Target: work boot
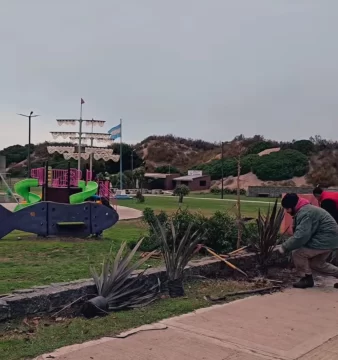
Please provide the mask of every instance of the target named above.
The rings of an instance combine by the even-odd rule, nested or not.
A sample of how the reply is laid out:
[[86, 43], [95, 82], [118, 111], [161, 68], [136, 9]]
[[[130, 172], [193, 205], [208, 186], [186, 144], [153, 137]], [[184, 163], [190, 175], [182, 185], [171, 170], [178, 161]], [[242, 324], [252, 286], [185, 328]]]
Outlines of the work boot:
[[334, 288], [338, 289], [338, 283], [335, 283], [334, 286]]
[[301, 289], [310, 288], [314, 286], [314, 283], [312, 275], [311, 274], [309, 275], [305, 275], [305, 277], [301, 278], [298, 282], [293, 284], [293, 287]]

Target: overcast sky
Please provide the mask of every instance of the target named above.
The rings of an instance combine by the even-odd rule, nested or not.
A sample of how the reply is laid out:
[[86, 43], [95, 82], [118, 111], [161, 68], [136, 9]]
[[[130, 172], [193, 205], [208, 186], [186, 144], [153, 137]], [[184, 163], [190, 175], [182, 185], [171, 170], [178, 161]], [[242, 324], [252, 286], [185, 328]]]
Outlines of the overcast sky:
[[[0, 149], [15, 143], [27, 143], [27, 121], [15, 113], [34, 111], [42, 116], [33, 120], [32, 142], [52, 140], [49, 131], [59, 130], [55, 118], [79, 118], [80, 98], [84, 98], [83, 117], [107, 120], [106, 130], [123, 119], [123, 141], [135, 143], [150, 135], [172, 133], [181, 137], [202, 138], [209, 141], [228, 140], [241, 133], [247, 135], [262, 134], [268, 138], [288, 140], [319, 134], [324, 137], [338, 139], [338, 0], [332, 0], [80, 0], [26, 0], [0, 0], [0, 96]], [[73, 127], [61, 128], [72, 132]]]

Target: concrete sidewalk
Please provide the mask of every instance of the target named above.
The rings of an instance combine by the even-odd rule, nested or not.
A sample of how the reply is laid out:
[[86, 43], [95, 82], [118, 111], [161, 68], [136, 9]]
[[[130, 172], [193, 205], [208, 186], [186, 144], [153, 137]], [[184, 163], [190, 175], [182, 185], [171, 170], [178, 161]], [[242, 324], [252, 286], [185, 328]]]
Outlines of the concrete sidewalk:
[[312, 289], [306, 290], [289, 289], [284, 292], [270, 295], [252, 297], [226, 304], [199, 310], [193, 313], [162, 321], [159, 323], [130, 331], [125, 338], [104, 338], [100, 340], [64, 348], [53, 353], [38, 357], [39, 360], [55, 359], [60, 360], [129, 360], [133, 359], [142, 360], [244, 360], [296, 360], [338, 360], [338, 291], [332, 288], [332, 284], [327, 284]]

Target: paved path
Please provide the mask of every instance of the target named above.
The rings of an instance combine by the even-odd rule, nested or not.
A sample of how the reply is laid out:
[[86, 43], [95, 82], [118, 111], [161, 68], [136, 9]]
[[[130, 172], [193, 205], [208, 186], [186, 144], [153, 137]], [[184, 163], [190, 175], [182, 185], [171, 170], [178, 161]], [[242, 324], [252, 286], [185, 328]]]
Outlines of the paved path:
[[141, 218], [143, 215], [142, 211], [132, 208], [121, 206], [118, 205], [117, 207], [117, 211], [121, 220], [127, 220]]
[[227, 304], [199, 310], [193, 313], [166, 320], [151, 326], [153, 331], [130, 332], [130, 336], [123, 339], [109, 338], [61, 349], [54, 353], [38, 357], [39, 360], [46, 360], [52, 358], [56, 360], [129, 360], [133, 359], [144, 360], [286, 360], [338, 360], [338, 291], [332, 288], [332, 282], [329, 287], [324, 285], [308, 290], [289, 289], [284, 292], [263, 296], [255, 296]]
[[[135, 219], [139, 218], [143, 216], [142, 211], [127, 207], [121, 206], [118, 205], [117, 209], [118, 215], [119, 213], [120, 220], [126, 220]], [[4, 204], [0, 204], [9, 210], [12, 211], [13, 211], [17, 204], [15, 203], [2, 203]]]

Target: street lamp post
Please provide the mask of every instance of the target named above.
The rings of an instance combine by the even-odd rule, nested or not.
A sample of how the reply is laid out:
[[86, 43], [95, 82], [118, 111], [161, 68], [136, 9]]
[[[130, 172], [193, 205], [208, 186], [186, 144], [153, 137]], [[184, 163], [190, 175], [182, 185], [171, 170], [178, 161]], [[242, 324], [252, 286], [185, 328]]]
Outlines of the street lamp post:
[[223, 179], [224, 175], [223, 173], [224, 157], [223, 142], [221, 142], [221, 178], [222, 176], [221, 183], [221, 199], [224, 199], [224, 188]]
[[134, 167], [133, 160], [135, 149], [132, 149], [131, 156], [131, 170], [132, 182], [132, 186], [135, 187], [134, 184], [134, 173], [133, 175]]
[[31, 118], [33, 117], [37, 117], [40, 115], [33, 115], [33, 111], [31, 111], [29, 115], [19, 114], [18, 115], [28, 118], [29, 122], [28, 137], [28, 151], [27, 162], [28, 176], [30, 179], [31, 175], [31, 163], [30, 159], [31, 147]]

